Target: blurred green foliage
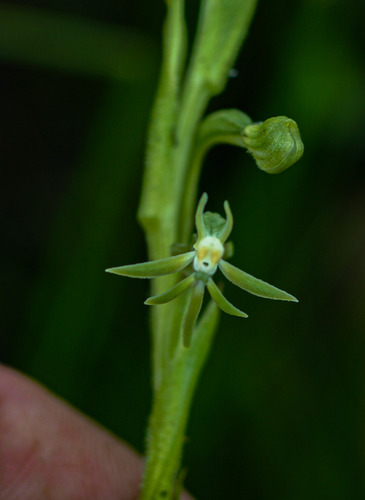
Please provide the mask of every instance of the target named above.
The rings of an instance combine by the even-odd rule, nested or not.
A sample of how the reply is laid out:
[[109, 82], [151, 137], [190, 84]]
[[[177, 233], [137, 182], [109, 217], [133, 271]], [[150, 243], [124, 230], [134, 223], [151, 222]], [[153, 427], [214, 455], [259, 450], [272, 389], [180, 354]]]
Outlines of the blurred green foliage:
[[[278, 114], [292, 117], [299, 124], [306, 150], [303, 159], [289, 171], [274, 177], [258, 171], [250, 157], [231, 147], [217, 147], [208, 155], [200, 186], [210, 194], [210, 210], [220, 210], [224, 199], [229, 199], [235, 218], [233, 264], [294, 294], [301, 301], [296, 305], [260, 301], [227, 285], [224, 294], [251, 316], [244, 324], [235, 318], [222, 317], [214, 351], [200, 384], [191, 417], [185, 455], [188, 472], [186, 484], [199, 499], [246, 498], [251, 500], [354, 499], [364, 494], [365, 440], [365, 313], [365, 204], [363, 119], [365, 114], [363, 29], [359, 2], [340, 0], [260, 1], [247, 43], [235, 65], [239, 76], [231, 80], [224, 94], [212, 101], [211, 110], [237, 106], [258, 121]], [[158, 71], [163, 2], [117, 2], [110, 0], [56, 2], [41, 1], [0, 5], [1, 102], [1, 217], [3, 277], [0, 297], [2, 305], [1, 359], [42, 382], [143, 452], [145, 426], [150, 405], [148, 309], [142, 304], [148, 293], [147, 283], [119, 279], [103, 273], [105, 268], [139, 261], [146, 257], [142, 233], [135, 220], [142, 176], [144, 139]], [[188, 3], [189, 33], [193, 32], [196, 1]]]

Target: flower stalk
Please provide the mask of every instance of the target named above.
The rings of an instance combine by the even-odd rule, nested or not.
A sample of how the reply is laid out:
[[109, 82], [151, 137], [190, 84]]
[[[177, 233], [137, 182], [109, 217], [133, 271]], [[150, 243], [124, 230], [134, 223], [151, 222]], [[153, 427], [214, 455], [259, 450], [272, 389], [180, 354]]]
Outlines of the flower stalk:
[[[257, 127], [247, 115], [237, 110], [222, 110], [202, 119], [209, 100], [223, 90], [233, 63], [247, 33], [257, 0], [201, 0], [201, 8], [196, 37], [191, 52], [191, 56], [185, 67], [187, 48], [183, 0], [167, 0], [167, 13], [164, 31], [164, 49], [160, 80], [152, 115], [147, 147], [146, 166], [138, 218], [146, 234], [149, 262], [110, 268], [108, 272], [128, 277], [152, 279], [152, 296], [144, 302], [151, 307], [153, 352], [152, 361], [154, 399], [147, 435], [146, 465], [140, 500], [178, 500], [181, 487], [180, 464], [189, 410], [198, 378], [212, 344], [219, 317], [219, 311], [243, 318], [248, 316], [228, 301], [215, 279], [218, 272], [235, 285], [257, 296], [279, 300], [296, 301], [295, 297], [246, 273], [226, 261], [232, 256], [232, 245], [229, 239], [233, 226], [233, 217], [228, 201], [224, 203], [225, 218], [219, 214], [204, 211], [208, 198], [205, 193], [201, 196], [195, 215], [196, 237], [192, 239], [193, 216], [202, 164], [207, 151], [216, 144], [225, 143], [249, 149], [257, 163], [264, 157], [265, 165], [258, 167], [270, 173], [272, 161], [278, 163], [281, 155], [286, 168], [301, 156], [287, 145], [283, 153], [280, 149], [281, 139], [286, 122], [275, 121], [275, 127]], [[203, 301], [206, 290], [211, 299], [205, 307]], [[172, 247], [179, 248], [177, 254], [171, 252]]]

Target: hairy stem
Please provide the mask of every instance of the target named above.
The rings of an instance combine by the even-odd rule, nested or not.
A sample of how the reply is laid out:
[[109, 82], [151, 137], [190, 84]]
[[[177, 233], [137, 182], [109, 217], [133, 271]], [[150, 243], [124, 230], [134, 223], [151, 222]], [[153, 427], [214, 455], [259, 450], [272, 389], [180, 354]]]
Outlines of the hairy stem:
[[[177, 208], [174, 198], [174, 193], [171, 187], [174, 183], [175, 173], [173, 168], [174, 134], [175, 123], [179, 105], [179, 87], [185, 56], [185, 29], [183, 13], [184, 5], [183, 0], [173, 0], [170, 4], [164, 30], [164, 54], [160, 80], [152, 115], [147, 148], [146, 166], [141, 201], [138, 216], [146, 235], [149, 257], [152, 260], [168, 257], [170, 245], [176, 240], [176, 232]], [[171, 313], [171, 305], [168, 304], [152, 310], [153, 368], [153, 386], [156, 391], [162, 382], [164, 370], [168, 362], [168, 319]], [[152, 295], [158, 295], [173, 285], [173, 279], [169, 276], [154, 280], [152, 287]]]
[[190, 347], [186, 348], [181, 344], [172, 359], [166, 376], [155, 398], [154, 409], [151, 416], [147, 441], [148, 448], [146, 470], [141, 500], [148, 500], [160, 498], [174, 499], [174, 485], [178, 478], [186, 424], [195, 387], [200, 373], [210, 349], [219, 316], [219, 312], [213, 301], [208, 307], [196, 330], [193, 341]]

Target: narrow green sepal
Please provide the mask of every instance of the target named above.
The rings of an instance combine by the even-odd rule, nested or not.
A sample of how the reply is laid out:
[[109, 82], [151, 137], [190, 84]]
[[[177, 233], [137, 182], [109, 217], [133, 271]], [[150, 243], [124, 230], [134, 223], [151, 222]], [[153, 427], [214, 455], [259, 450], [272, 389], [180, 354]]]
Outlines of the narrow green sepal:
[[234, 306], [226, 299], [212, 279], [210, 278], [207, 284], [208, 290], [212, 298], [218, 307], [224, 312], [231, 315], [236, 316], [247, 318], [248, 315]]
[[184, 347], [189, 347], [191, 343], [191, 340], [195, 324], [201, 308], [204, 296], [205, 286], [203, 282], [199, 281], [194, 288], [189, 306], [184, 320], [183, 331], [183, 343]]
[[299, 129], [295, 121], [284, 116], [269, 118], [262, 123], [251, 124], [245, 127], [243, 137], [243, 142], [245, 146], [254, 158], [258, 167], [265, 172], [272, 174], [277, 174], [287, 169], [300, 159], [304, 151], [304, 146], [300, 134]]
[[195, 255], [195, 251], [192, 251], [187, 253], [158, 260], [130, 265], [106, 269], [107, 272], [124, 276], [138, 278], [150, 278], [162, 276], [181, 271], [191, 263]]
[[155, 305], [164, 304], [174, 299], [183, 293], [189, 288], [191, 287], [196, 280], [192, 273], [190, 276], [179, 282], [164, 293], [148, 298], [144, 303], [147, 305]]
[[[223, 244], [228, 239], [233, 227], [233, 216], [228, 201], [223, 202], [226, 215], [226, 219], [219, 214], [211, 212], [210, 211], [203, 213], [205, 207], [208, 200], [208, 195], [204, 192], [199, 201], [196, 212], [195, 219], [197, 234], [196, 243], [200, 242], [205, 236], [213, 236], [219, 238]], [[194, 243], [194, 249], [196, 246]]]
[[207, 193], [203, 193], [199, 201], [196, 211], [195, 219], [195, 223], [197, 231], [197, 239], [198, 241], [202, 239], [206, 236], [205, 226], [203, 216], [203, 212], [208, 200], [208, 196]]
[[233, 225], [233, 215], [229, 205], [228, 201], [224, 201], [224, 207], [226, 215], [226, 219], [225, 224], [219, 237], [223, 245], [226, 242], [232, 231]]
[[298, 302], [296, 298], [288, 293], [265, 282], [246, 273], [229, 263], [223, 260], [220, 260], [219, 267], [224, 276], [230, 281], [237, 286], [248, 292], [261, 297], [271, 299]]

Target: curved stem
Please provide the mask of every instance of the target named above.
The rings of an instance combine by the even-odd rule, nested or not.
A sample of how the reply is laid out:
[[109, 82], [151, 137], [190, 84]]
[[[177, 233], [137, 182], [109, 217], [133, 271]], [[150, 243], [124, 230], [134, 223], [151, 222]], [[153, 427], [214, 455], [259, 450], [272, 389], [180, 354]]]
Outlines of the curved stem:
[[193, 213], [198, 189], [198, 184], [204, 159], [209, 150], [216, 145], [221, 144], [228, 144], [243, 147], [242, 133], [245, 127], [253, 122], [251, 118], [244, 113], [234, 109], [229, 110], [223, 110], [206, 117], [200, 126], [199, 129], [192, 154], [190, 167], [187, 173], [182, 204], [179, 233], [180, 240], [184, 242], [188, 241], [192, 228]]

